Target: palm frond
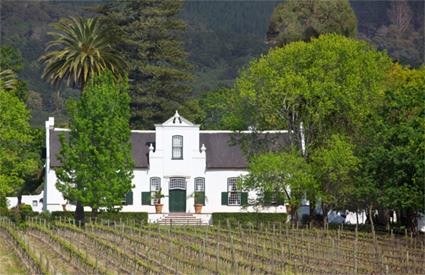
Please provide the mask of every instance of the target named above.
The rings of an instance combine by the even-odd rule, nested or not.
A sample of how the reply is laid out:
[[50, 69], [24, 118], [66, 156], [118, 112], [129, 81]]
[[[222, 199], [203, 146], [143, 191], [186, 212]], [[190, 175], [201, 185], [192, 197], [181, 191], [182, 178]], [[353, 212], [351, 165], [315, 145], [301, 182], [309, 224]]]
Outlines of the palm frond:
[[77, 87], [84, 87], [85, 83], [94, 75], [100, 74], [107, 69], [112, 70], [119, 78], [123, 76], [127, 67], [125, 60], [120, 55], [113, 47], [113, 38], [109, 35], [107, 27], [100, 23], [99, 18], [92, 18], [86, 19], [82, 17], [71, 17], [52, 24], [50, 25], [55, 30], [49, 33], [54, 39], [47, 44], [45, 52], [38, 60], [46, 65], [45, 66], [42, 77], [52, 84], [55, 84], [62, 81], [66, 81], [67, 85]]
[[15, 89], [17, 85], [17, 78], [15, 72], [9, 69], [5, 69], [7, 70], [1, 70], [0, 73], [0, 89], [4, 90], [5, 91], [11, 91]]

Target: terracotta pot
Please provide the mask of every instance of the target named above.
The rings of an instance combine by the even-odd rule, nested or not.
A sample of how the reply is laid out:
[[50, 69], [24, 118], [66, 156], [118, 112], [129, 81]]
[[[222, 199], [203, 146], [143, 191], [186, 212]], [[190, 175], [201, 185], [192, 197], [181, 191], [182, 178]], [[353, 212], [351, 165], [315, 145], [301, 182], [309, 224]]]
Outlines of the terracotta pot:
[[194, 207], [195, 208], [195, 212], [196, 214], [200, 214], [202, 210], [203, 205], [201, 204], [195, 204]]
[[163, 204], [155, 204], [156, 215], [157, 214], [161, 214], [162, 212]]

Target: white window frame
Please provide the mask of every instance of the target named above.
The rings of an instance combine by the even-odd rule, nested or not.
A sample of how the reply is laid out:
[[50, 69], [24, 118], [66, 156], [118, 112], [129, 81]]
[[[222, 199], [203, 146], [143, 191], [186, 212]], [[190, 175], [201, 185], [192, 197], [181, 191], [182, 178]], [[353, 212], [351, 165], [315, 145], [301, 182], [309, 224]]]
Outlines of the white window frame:
[[154, 205], [156, 203], [155, 196], [156, 192], [160, 191], [161, 189], [161, 178], [159, 177], [151, 177], [150, 179], [150, 183], [151, 201], [151, 205]]
[[[183, 136], [181, 135], [173, 135], [172, 138], [172, 159], [175, 160], [182, 160], [183, 158]], [[180, 156], [177, 156], [176, 152], [179, 152]]]
[[195, 177], [194, 184], [194, 191], [197, 192], [205, 192], [205, 178], [203, 177], [197, 177], [196, 179]]
[[182, 177], [173, 177], [171, 178], [170, 179], [169, 186], [169, 190], [186, 190], [186, 178]]
[[227, 183], [228, 201], [228, 205], [232, 206], [236, 206], [241, 205], [241, 192], [237, 187], [237, 182], [238, 178], [236, 177], [230, 177], [228, 178], [227, 179]]

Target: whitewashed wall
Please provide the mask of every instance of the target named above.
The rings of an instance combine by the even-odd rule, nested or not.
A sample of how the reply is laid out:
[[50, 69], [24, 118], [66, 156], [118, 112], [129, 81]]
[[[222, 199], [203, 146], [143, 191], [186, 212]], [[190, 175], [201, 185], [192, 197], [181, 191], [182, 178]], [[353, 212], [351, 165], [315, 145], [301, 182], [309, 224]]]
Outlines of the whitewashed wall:
[[[174, 119], [172, 118], [162, 124], [155, 125], [156, 129], [156, 141], [154, 150], [149, 150], [149, 161], [150, 165], [149, 169], [134, 169], [133, 187], [133, 205], [124, 205], [122, 211], [127, 212], [142, 212], [155, 213], [155, 206], [146, 205], [142, 205], [141, 196], [142, 192], [150, 192], [150, 177], [161, 177], [161, 183], [162, 191], [165, 196], [162, 200], [163, 205], [163, 213], [169, 213], [169, 182], [171, 177], [184, 177], [187, 183], [186, 196], [186, 212], [190, 213], [194, 213], [194, 181], [196, 177], [205, 177], [205, 186], [206, 204], [202, 210], [203, 213], [224, 212], [284, 212], [287, 210], [282, 206], [276, 207], [256, 208], [252, 206], [246, 207], [221, 205], [221, 192], [227, 192], [227, 179], [230, 177], [237, 177], [248, 174], [246, 170], [206, 170], [206, 154], [208, 154], [208, 148], [201, 150], [202, 144], [199, 144], [199, 125], [195, 125], [183, 118], [176, 124]], [[66, 211], [73, 211], [76, 207], [68, 204], [56, 187], [56, 183], [57, 179], [55, 171], [50, 166], [50, 161], [49, 130], [55, 130], [53, 117], [46, 121], [46, 142], [47, 146], [46, 159], [46, 173], [44, 191], [45, 192], [37, 196], [44, 196], [44, 209], [50, 211], [62, 211], [65, 204]], [[172, 160], [172, 135], [179, 135], [183, 136], [183, 160]], [[255, 199], [255, 192], [249, 192], [249, 200]], [[86, 207], [85, 210], [90, 211], [90, 208]], [[62, 131], [65, 129], [55, 129]], [[37, 210], [41, 212], [41, 208]]]

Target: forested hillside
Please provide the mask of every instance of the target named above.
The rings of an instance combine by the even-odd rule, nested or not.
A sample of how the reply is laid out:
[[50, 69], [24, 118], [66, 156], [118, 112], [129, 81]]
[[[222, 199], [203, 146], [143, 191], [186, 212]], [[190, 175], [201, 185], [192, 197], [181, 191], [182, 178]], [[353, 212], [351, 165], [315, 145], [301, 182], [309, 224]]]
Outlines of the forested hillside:
[[[267, 51], [266, 34], [270, 16], [273, 10], [281, 1], [189, 1], [184, 4], [181, 15], [187, 24], [187, 31], [182, 34], [186, 49], [189, 53], [189, 62], [193, 63], [194, 80], [192, 86], [193, 95], [197, 96], [222, 86], [230, 86], [243, 66], [247, 65], [249, 61]], [[53, 87], [41, 79], [41, 66], [38, 60], [44, 49], [48, 40], [49, 23], [56, 21], [60, 18], [75, 15], [88, 15], [94, 13], [88, 9], [97, 2], [43, 2], [32, 2], [1, 1], [1, 45], [11, 45], [21, 51], [24, 61], [24, 67], [18, 76], [28, 82], [29, 92], [27, 103], [32, 112], [32, 126], [41, 126], [48, 115], [54, 115], [60, 122], [65, 120], [65, 102], [68, 97], [78, 96], [77, 92], [65, 87]], [[405, 14], [412, 20], [400, 37], [392, 35], [395, 24], [390, 12], [390, 2], [382, 1], [352, 1], [351, 3], [358, 19], [358, 37], [369, 41], [381, 49], [387, 49], [390, 55], [404, 64], [419, 66], [424, 60], [423, 38], [424, 32], [424, 3], [420, 1], [409, 2], [410, 11]]]

